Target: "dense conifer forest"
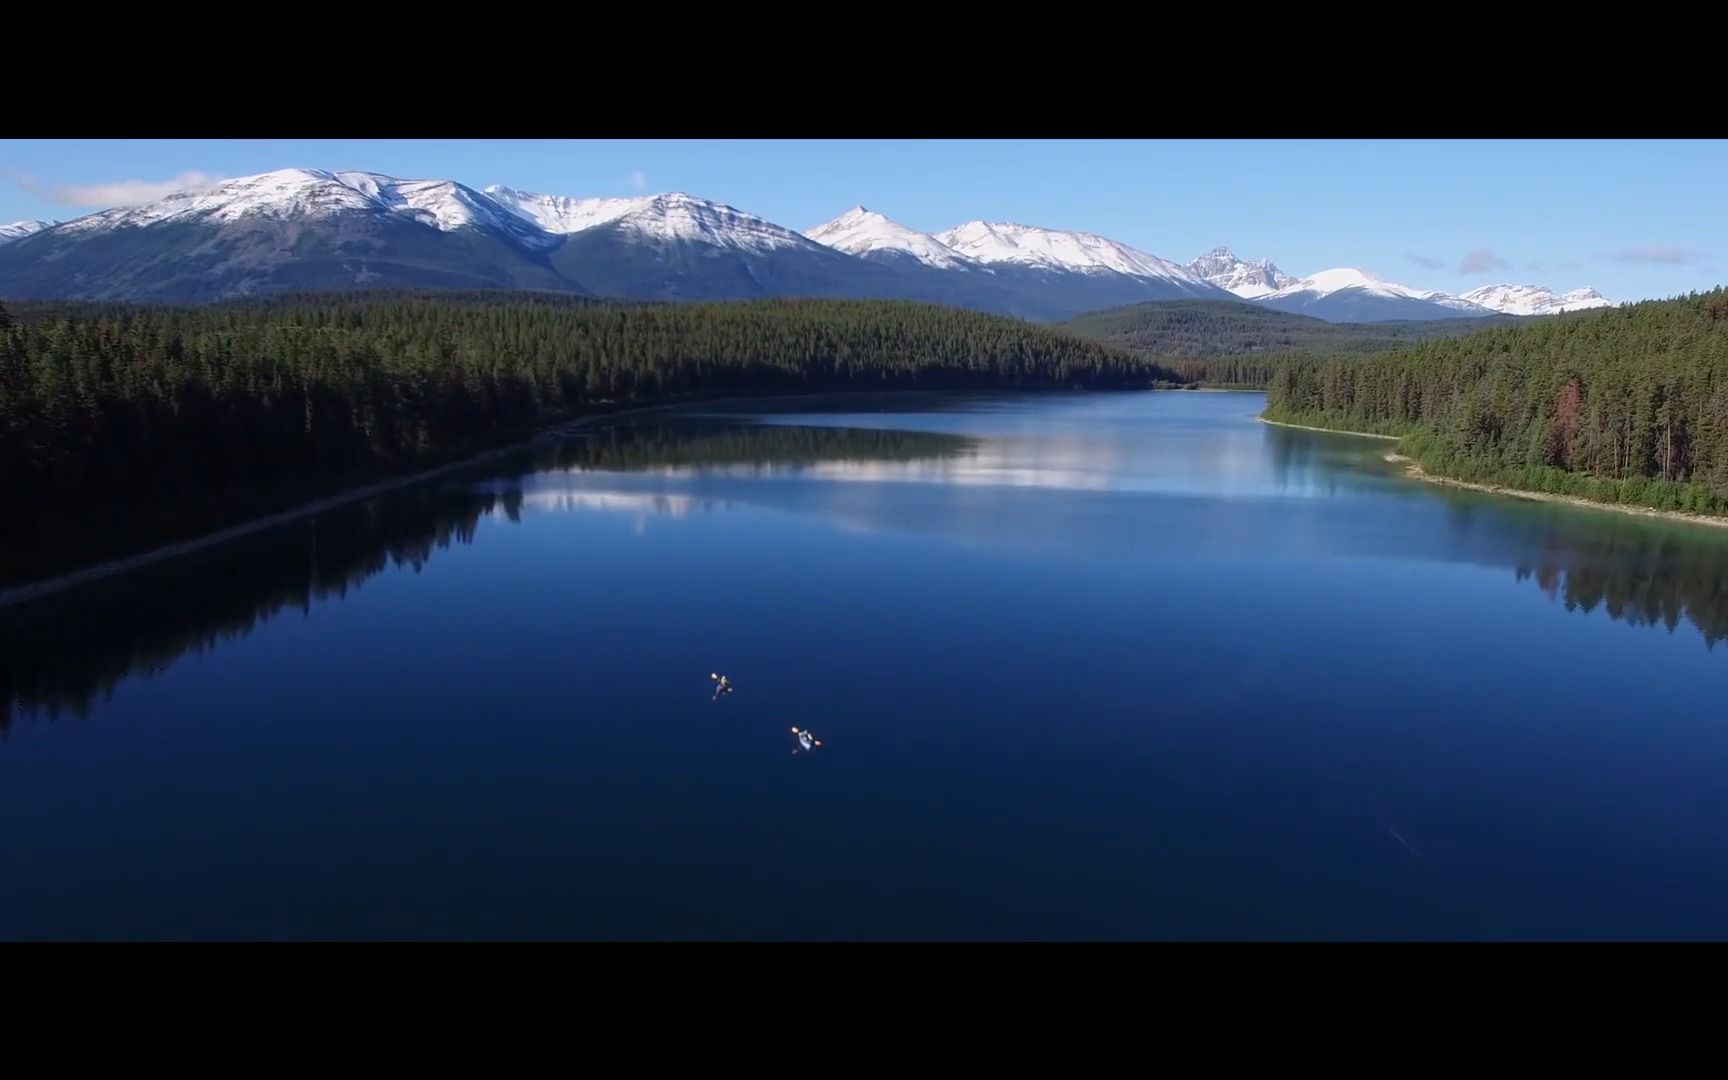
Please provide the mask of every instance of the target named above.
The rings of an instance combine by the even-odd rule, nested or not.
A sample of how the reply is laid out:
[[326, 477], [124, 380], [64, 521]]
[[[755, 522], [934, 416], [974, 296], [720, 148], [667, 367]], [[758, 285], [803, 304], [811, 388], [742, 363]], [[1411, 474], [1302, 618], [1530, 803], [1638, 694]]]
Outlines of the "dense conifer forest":
[[1403, 450], [1434, 473], [1458, 479], [1672, 511], [1728, 514], [1728, 291], [1718, 291], [1491, 328], [1465, 338], [1430, 341], [1374, 356], [1295, 357], [1279, 365], [1270, 382], [1267, 418], [1341, 429], [1405, 436]]
[[1374, 352], [1432, 338], [1464, 336], [1493, 325], [1515, 322], [1511, 316], [1414, 322], [1335, 323], [1308, 316], [1282, 312], [1245, 302], [1193, 300], [1145, 302], [1079, 316], [1060, 325], [1073, 333], [1147, 355], [1175, 368], [1184, 380], [1222, 386], [1266, 387], [1274, 370], [1287, 356], [1344, 354]]
[[1173, 382], [1175, 372], [1143, 356], [1036, 324], [932, 305], [891, 301], [780, 300], [680, 305], [599, 303], [553, 293], [374, 293], [292, 295], [199, 308], [101, 303], [18, 303], [0, 331], [0, 475], [6, 511], [0, 518], [0, 582], [27, 579], [210, 530], [368, 479], [520, 439], [540, 425], [591, 412], [704, 397], [829, 390], [1001, 388], [1142, 387]]
[[[1718, 292], [1490, 327], [1364, 355], [1370, 335], [1457, 333], [1465, 320], [1333, 330], [1332, 324], [1230, 304], [1172, 302], [1124, 309], [1110, 317], [1156, 318], [1179, 339], [1234, 354], [1172, 360], [1006, 318], [909, 302], [785, 300], [680, 305], [603, 303], [555, 294], [395, 292], [281, 296], [198, 308], [97, 303], [16, 303], [0, 320], [0, 583], [24, 581], [208, 531], [367, 481], [519, 440], [548, 422], [632, 406], [738, 395], [871, 390], [1268, 385], [1268, 419], [1405, 436], [1404, 450], [1434, 474], [1665, 510], [1728, 514], [1728, 293]], [[1275, 327], [1313, 323], [1294, 336]]]

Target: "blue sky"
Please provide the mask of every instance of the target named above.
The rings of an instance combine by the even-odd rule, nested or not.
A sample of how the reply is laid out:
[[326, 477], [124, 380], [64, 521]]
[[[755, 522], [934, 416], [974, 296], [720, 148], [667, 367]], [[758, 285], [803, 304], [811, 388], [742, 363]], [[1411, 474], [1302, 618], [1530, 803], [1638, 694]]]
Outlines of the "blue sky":
[[179, 177], [244, 175], [292, 166], [368, 170], [404, 177], [436, 177], [577, 196], [680, 190], [731, 204], [786, 226], [804, 230], [860, 203], [920, 230], [937, 231], [976, 217], [1095, 232], [1180, 262], [1223, 243], [1245, 258], [1269, 257], [1288, 273], [1304, 274], [1335, 266], [1355, 266], [1413, 286], [1458, 292], [1498, 281], [1543, 284], [1562, 290], [1591, 285], [1614, 299], [1660, 297], [1718, 285], [1728, 267], [1728, 216], [1721, 213], [1728, 141], [725, 141], [397, 141], [0, 141], [0, 223], [29, 218], [63, 220], [172, 186]]

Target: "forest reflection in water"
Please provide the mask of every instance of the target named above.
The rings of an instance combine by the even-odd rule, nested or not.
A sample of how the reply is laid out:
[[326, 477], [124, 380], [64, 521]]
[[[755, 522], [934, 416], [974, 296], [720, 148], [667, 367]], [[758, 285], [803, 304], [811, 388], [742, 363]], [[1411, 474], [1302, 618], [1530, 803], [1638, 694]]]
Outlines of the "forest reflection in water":
[[885, 430], [791, 427], [668, 421], [611, 425], [573, 437], [543, 440], [519, 455], [488, 464], [484, 472], [408, 488], [297, 522], [193, 556], [173, 560], [38, 602], [0, 610], [0, 733], [21, 713], [86, 715], [125, 679], [159, 673], [188, 653], [201, 653], [242, 637], [286, 610], [308, 613], [316, 602], [341, 597], [391, 566], [416, 571], [452, 543], [471, 544], [481, 519], [496, 512], [517, 523], [525, 506], [549, 510], [624, 508], [676, 515], [719, 504], [716, 500], [630, 493], [523, 491], [526, 476], [557, 471], [630, 471], [672, 467], [801, 467], [827, 462], [907, 461], [966, 453], [973, 440], [952, 436]]
[[[292, 608], [304, 613], [393, 567], [417, 570], [450, 544], [472, 544], [481, 519], [493, 514], [518, 523], [524, 511], [621, 510], [676, 518], [730, 505], [724, 492], [682, 490], [562, 489], [543, 481], [555, 473], [728, 473], [769, 477], [808, 470], [812, 479], [894, 479], [900, 465], [907, 480], [1012, 485], [1013, 465], [1062, 463], [1076, 445], [1053, 442], [1041, 461], [1036, 441], [1017, 443], [1012, 457], [994, 440], [956, 433], [667, 418], [620, 423], [544, 441], [473, 473], [384, 495], [192, 557], [171, 561], [47, 601], [0, 610], [0, 732], [20, 713], [85, 715], [127, 678], [160, 673], [188, 653], [212, 650]], [[1728, 634], [1728, 539], [1691, 529], [1416, 485], [1396, 477], [1357, 441], [1272, 429], [1262, 464], [1277, 490], [1327, 496], [1368, 495], [1367, 515], [1406, 517], [1392, 544], [1388, 533], [1358, 534], [1342, 523], [1321, 534], [1329, 551], [1502, 566], [1569, 609], [1672, 632], [1689, 622], [1709, 648]], [[1261, 547], [1275, 551], [1280, 543], [1278, 509], [1263, 499], [1232, 503]], [[969, 526], [988, 535], [1002, 503], [976, 503]], [[1060, 485], [1064, 470], [1030, 469]]]
[[1488, 566], [1510, 566], [1517, 581], [1530, 581], [1567, 610], [1601, 614], [1637, 626], [1661, 627], [1672, 633], [1687, 622], [1698, 631], [1707, 649], [1728, 636], [1728, 531], [1497, 495], [1410, 480], [1383, 459], [1394, 442], [1268, 426], [1267, 437], [1274, 472], [1283, 487], [1317, 482], [1324, 494], [1395, 492], [1410, 510], [1441, 506], [1443, 526], [1407, 539], [1414, 555], [1430, 555]]

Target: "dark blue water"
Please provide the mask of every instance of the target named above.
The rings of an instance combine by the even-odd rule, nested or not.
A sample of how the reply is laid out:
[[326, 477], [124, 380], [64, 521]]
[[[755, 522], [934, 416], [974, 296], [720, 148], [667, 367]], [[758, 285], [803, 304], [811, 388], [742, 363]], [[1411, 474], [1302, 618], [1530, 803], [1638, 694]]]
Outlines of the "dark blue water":
[[[1146, 394], [777, 402], [727, 416], [644, 415], [519, 457], [0, 619], [0, 938], [594, 938], [997, 939], [1728, 938], [1728, 646], [1728, 538], [1711, 530], [1452, 491], [1403, 480], [1382, 458], [1390, 443], [1261, 426], [1253, 394]], [[729, 674], [737, 692], [713, 701], [710, 671]], [[813, 729], [823, 746], [800, 754], [791, 727]]]

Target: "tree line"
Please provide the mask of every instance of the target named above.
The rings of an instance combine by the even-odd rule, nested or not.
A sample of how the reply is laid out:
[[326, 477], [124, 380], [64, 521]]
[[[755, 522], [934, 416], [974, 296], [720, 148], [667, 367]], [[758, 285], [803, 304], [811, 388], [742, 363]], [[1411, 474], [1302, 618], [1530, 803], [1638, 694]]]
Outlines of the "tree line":
[[1060, 325], [1073, 333], [1135, 351], [1168, 364], [1188, 381], [1224, 386], [1265, 388], [1277, 367], [1293, 356], [1378, 352], [1430, 338], [1464, 336], [1489, 326], [1513, 321], [1510, 316], [1409, 322], [1337, 323], [1239, 301], [1183, 300], [1145, 302], [1078, 316]]
[[1728, 289], [1668, 300], [1579, 313], [1489, 329], [1468, 337], [1431, 341], [1373, 356], [1301, 357], [1278, 365], [1269, 384], [1267, 418], [1345, 429], [1405, 436], [1404, 450], [1432, 471], [1457, 478], [1660, 509], [1728, 514]]
[[194, 534], [379, 475], [521, 438], [539, 425], [587, 412], [700, 397], [830, 390], [1149, 386], [1179, 379], [1169, 367], [1122, 349], [1011, 319], [908, 301], [781, 300], [681, 305], [601, 303], [552, 294], [371, 292], [288, 296], [199, 307], [90, 303], [21, 303], [0, 332], [0, 582], [33, 577]]

